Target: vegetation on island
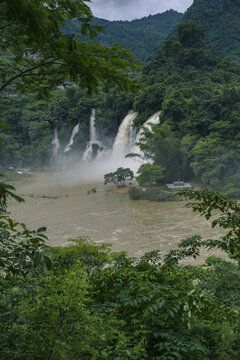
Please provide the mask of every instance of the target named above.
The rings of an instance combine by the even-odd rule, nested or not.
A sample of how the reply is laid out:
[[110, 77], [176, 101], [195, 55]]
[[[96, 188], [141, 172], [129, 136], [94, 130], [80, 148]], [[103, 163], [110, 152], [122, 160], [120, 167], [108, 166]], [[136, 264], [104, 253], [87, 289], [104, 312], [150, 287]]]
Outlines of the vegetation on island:
[[132, 170], [128, 168], [119, 167], [115, 172], [108, 173], [104, 175], [104, 184], [113, 183], [118, 187], [125, 187], [126, 183], [127, 180], [131, 181], [134, 177], [134, 174]]

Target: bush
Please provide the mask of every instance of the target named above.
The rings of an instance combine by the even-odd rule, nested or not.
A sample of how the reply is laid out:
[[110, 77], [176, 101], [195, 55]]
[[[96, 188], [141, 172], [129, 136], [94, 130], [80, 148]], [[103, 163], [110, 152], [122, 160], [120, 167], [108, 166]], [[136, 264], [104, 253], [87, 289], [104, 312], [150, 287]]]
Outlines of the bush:
[[173, 192], [168, 192], [158, 188], [150, 189], [146, 189], [146, 191], [144, 191], [141, 189], [135, 188], [131, 188], [129, 191], [129, 196], [131, 200], [146, 200], [158, 202], [165, 201], [177, 201], [177, 199]]

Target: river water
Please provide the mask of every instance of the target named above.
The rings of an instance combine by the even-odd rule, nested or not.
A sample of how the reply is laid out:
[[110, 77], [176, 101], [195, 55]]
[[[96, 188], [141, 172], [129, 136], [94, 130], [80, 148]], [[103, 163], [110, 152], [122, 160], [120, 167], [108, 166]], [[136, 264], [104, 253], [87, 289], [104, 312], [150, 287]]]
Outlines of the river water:
[[[46, 226], [50, 244], [57, 245], [63, 244], [69, 239], [85, 236], [97, 243], [107, 242], [112, 244], [112, 251], [126, 250], [130, 256], [139, 256], [148, 251], [159, 248], [164, 255], [169, 250], [175, 248], [180, 240], [195, 234], [201, 235], [205, 238], [215, 238], [221, 236], [220, 229], [211, 229], [210, 223], [184, 206], [186, 202], [163, 202], [157, 203], [146, 201], [131, 201], [127, 194], [114, 193], [109, 191], [110, 187], [104, 186], [102, 182], [85, 183], [79, 179], [67, 175], [63, 176], [59, 174], [41, 174], [15, 185], [17, 192], [25, 198], [25, 203], [19, 204], [11, 200], [9, 208], [12, 217], [19, 222], [24, 222], [31, 229]], [[196, 263], [202, 262], [210, 253], [204, 250]], [[96, 188], [96, 193], [86, 194], [91, 188]], [[215, 254], [220, 255], [216, 249]], [[188, 261], [193, 263], [192, 259]]]

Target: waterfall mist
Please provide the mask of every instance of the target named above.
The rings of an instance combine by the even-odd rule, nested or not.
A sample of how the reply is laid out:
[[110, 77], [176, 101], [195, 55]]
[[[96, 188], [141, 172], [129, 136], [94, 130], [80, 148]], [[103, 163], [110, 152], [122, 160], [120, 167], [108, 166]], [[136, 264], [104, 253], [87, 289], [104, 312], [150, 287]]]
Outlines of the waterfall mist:
[[[71, 148], [74, 142], [74, 138], [79, 129], [79, 124], [75, 125], [72, 131], [69, 142], [64, 148], [63, 155], [59, 155], [56, 157], [57, 169], [61, 171], [61, 180], [66, 183], [93, 182], [97, 181], [102, 182], [106, 173], [112, 172], [116, 171], [118, 167], [130, 168], [135, 174], [143, 161], [143, 155], [138, 145], [137, 144], [141, 138], [143, 131], [142, 127], [137, 133], [137, 129], [134, 126], [134, 121], [137, 117], [137, 113], [133, 111], [129, 111], [120, 125], [112, 147], [113, 148], [108, 148], [98, 134], [95, 125], [95, 109], [93, 109], [89, 121], [89, 140], [83, 153], [81, 154], [71, 153]], [[151, 124], [159, 124], [160, 111], [150, 117], [142, 126], [151, 129]], [[141, 156], [134, 158], [125, 158], [128, 153], [135, 153]], [[54, 143], [55, 145], [57, 133], [54, 133], [53, 145]], [[58, 147], [60, 146], [59, 139], [58, 141]], [[57, 146], [53, 150], [55, 155], [56, 153], [54, 150]]]

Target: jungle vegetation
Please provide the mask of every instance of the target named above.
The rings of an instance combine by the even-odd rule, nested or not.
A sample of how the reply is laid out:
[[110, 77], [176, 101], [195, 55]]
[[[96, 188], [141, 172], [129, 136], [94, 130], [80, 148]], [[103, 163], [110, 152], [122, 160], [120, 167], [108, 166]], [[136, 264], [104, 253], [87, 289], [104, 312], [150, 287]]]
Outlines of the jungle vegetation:
[[[99, 34], [97, 40], [88, 39], [93, 42], [94, 41], [107, 46], [111, 46], [117, 43], [123, 46], [130, 51], [131, 51], [135, 58], [139, 59], [143, 64], [151, 56], [152, 52], [160, 46], [164, 41], [166, 37], [181, 20], [184, 15], [173, 10], [168, 10], [166, 12], [137, 19], [130, 21], [110, 21], [93, 17], [91, 24], [95, 26], [100, 26], [105, 29]], [[80, 25], [79, 21], [73, 20], [72, 22], [68, 21], [63, 29], [64, 33], [68, 34], [73, 34], [80, 38], [81, 38]]]
[[[240, 5], [238, 0], [194, 0], [193, 4], [188, 8], [183, 17], [182, 21], [193, 21], [204, 26], [206, 32], [206, 36], [205, 40], [207, 48], [212, 49], [217, 55], [226, 56], [234, 60], [239, 62], [240, 56]], [[171, 39], [177, 39], [177, 28], [167, 37]]]

